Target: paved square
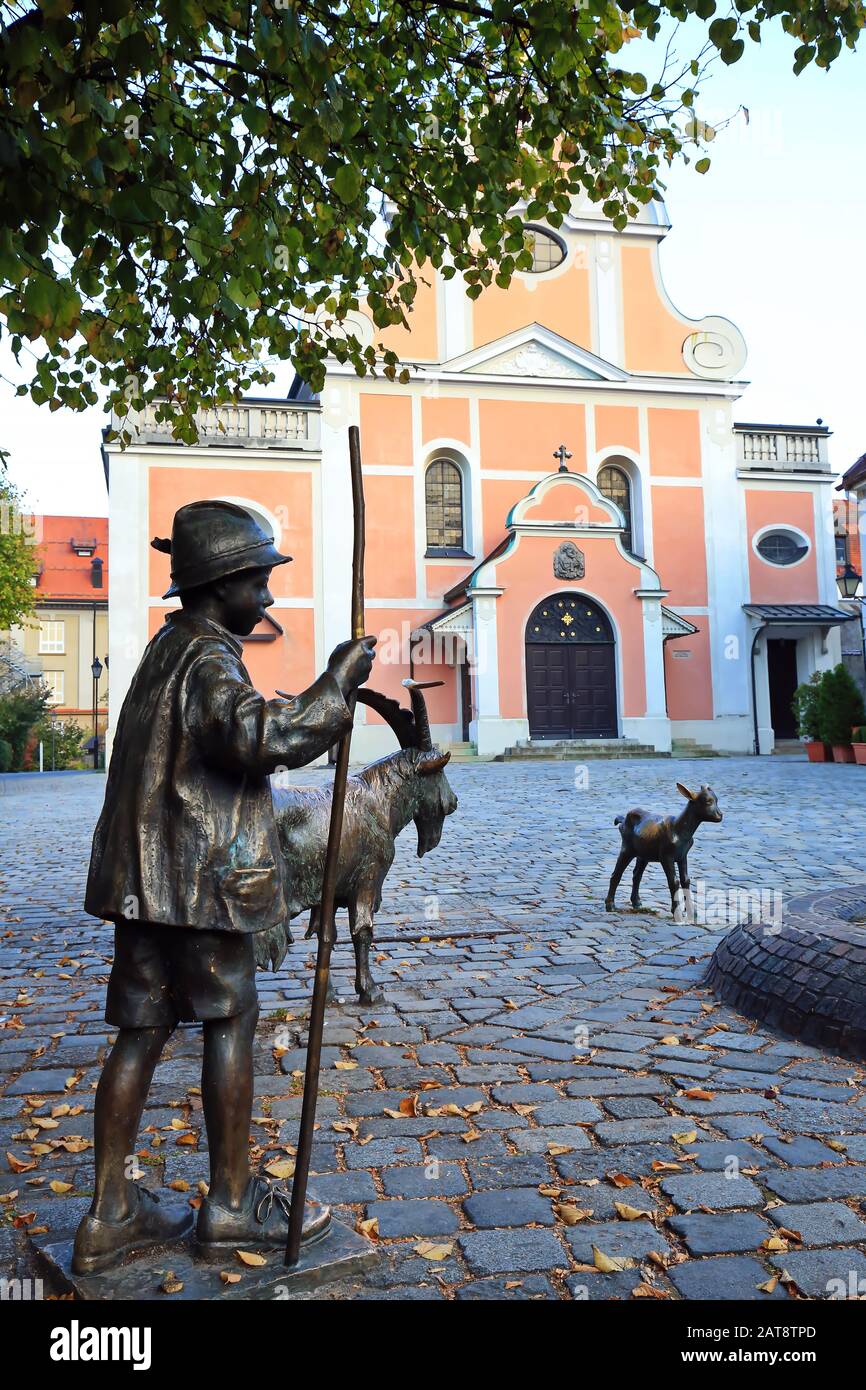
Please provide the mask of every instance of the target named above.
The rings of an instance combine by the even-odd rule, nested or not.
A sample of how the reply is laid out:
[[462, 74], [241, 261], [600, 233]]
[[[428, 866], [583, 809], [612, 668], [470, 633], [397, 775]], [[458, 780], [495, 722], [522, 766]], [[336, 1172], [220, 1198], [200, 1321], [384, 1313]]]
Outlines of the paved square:
[[[412, 833], [403, 835], [376, 926], [375, 969], [386, 992], [386, 1004], [362, 1010], [353, 1002], [351, 952], [342, 920], [333, 966], [343, 1002], [328, 1013], [312, 1186], [351, 1224], [377, 1218], [384, 1261], [363, 1279], [319, 1292], [315, 1298], [764, 1298], [857, 1296], [866, 1287], [866, 1074], [863, 1067], [777, 1037], [718, 1004], [699, 984], [713, 946], [750, 904], [771, 931], [790, 896], [829, 883], [864, 883], [866, 872], [846, 830], [861, 821], [866, 775], [862, 769], [783, 758], [457, 764], [448, 774], [461, 803], [437, 850], [419, 862]], [[0, 1274], [32, 1273], [25, 1233], [45, 1227], [59, 1239], [71, 1234], [92, 1192], [92, 1111], [96, 1079], [111, 1036], [101, 1013], [112, 948], [112, 929], [84, 915], [81, 905], [92, 831], [104, 791], [101, 775], [0, 777]], [[313, 956], [299, 929], [285, 970], [261, 975], [253, 1157], [259, 1164], [289, 1157], [296, 1135]], [[651, 865], [641, 885], [645, 911], [628, 912], [628, 882], [620, 886], [620, 911], [606, 915], [602, 905], [619, 838], [612, 819], [636, 804], [662, 813], [679, 809], [675, 782], [712, 784], [725, 815], [722, 824], [700, 826], [689, 862], [698, 921], [673, 923], [661, 869]], [[143, 1181], [196, 1195], [208, 1169], [199, 1088], [200, 1031], [186, 1026], [177, 1031], [159, 1066], [143, 1121], [138, 1159]], [[297, 773], [298, 782], [320, 784], [327, 772]]]

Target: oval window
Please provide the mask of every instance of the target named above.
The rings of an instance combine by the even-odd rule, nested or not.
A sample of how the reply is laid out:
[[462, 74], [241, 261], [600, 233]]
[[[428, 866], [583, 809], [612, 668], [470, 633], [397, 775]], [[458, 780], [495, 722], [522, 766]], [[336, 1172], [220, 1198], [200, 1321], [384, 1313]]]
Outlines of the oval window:
[[563, 240], [547, 229], [527, 223], [524, 229], [525, 244], [532, 256], [532, 266], [527, 273], [540, 274], [554, 269], [566, 259], [567, 248]]
[[779, 566], [790, 566], [796, 564], [808, 554], [809, 548], [808, 541], [798, 533], [785, 530], [773, 530], [763, 534], [756, 544], [757, 553], [768, 563]]

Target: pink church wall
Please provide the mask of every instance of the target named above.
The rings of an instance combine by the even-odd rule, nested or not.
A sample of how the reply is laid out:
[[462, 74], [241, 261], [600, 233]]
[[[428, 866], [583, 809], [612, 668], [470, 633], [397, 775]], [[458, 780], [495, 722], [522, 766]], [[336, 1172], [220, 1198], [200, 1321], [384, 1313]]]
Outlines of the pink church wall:
[[[751, 601], [757, 603], [819, 602], [815, 548], [813, 496], [811, 492], [765, 491], [747, 490], [745, 494], [748, 541], [748, 555]], [[792, 566], [782, 567], [769, 564], [756, 554], [752, 544], [755, 533], [769, 525], [793, 525], [810, 537], [811, 547], [804, 561]]]

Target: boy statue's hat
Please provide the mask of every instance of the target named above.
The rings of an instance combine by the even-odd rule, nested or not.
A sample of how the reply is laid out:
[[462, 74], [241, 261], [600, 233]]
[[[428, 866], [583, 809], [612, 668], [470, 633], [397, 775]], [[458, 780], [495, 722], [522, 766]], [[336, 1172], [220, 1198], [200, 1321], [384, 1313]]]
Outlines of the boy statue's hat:
[[292, 557], [282, 554], [276, 549], [273, 536], [268, 535], [244, 508], [229, 502], [213, 500], [192, 502], [180, 508], [174, 515], [171, 540], [157, 537], [150, 542], [152, 547], [171, 556], [171, 586], [162, 598], [174, 597], [183, 591], [250, 568], [271, 568], [290, 561]]

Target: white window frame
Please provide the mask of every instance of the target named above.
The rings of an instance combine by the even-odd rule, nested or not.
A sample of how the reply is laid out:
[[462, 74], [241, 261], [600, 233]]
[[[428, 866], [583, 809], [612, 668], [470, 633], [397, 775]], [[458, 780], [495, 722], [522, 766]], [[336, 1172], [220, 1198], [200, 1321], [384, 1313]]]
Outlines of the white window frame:
[[49, 687], [51, 691], [51, 704], [57, 706], [65, 706], [65, 670], [51, 671], [43, 670], [42, 679]]
[[39, 645], [39, 654], [65, 654], [65, 620], [42, 620], [40, 624]]
[[[767, 525], [755, 532], [752, 538], [752, 549], [758, 560], [771, 568], [790, 571], [795, 569], [807, 560], [812, 551], [812, 541], [809, 535], [793, 524], [786, 522], [780, 522]], [[779, 564], [763, 555], [758, 548], [759, 542], [768, 535], [780, 532], [785, 533], [803, 543], [806, 548], [803, 554], [791, 564]]]

